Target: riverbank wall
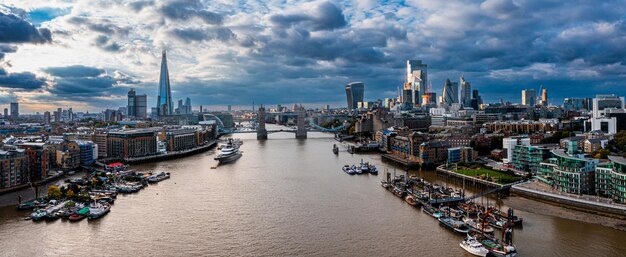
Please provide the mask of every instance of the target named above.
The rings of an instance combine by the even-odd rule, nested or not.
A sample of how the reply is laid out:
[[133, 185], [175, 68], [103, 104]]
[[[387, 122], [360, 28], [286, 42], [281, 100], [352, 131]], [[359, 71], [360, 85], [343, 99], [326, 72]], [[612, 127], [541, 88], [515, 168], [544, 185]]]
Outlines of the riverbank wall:
[[626, 205], [619, 205], [584, 199], [537, 190], [523, 187], [523, 185], [514, 185], [511, 190], [512, 194], [539, 201], [563, 207], [600, 215], [623, 219], [626, 219]]

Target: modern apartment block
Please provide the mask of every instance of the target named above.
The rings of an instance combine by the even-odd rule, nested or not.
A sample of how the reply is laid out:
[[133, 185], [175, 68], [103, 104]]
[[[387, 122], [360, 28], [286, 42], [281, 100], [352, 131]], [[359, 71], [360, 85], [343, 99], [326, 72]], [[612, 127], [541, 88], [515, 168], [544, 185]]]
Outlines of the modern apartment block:
[[550, 153], [549, 149], [535, 146], [525, 145], [516, 145], [513, 151], [511, 161], [516, 170], [537, 174], [541, 162], [550, 157]]
[[611, 198], [614, 202], [621, 203], [626, 203], [626, 158], [617, 156], [609, 156], [609, 162], [598, 164], [595, 169], [595, 182], [596, 194]]
[[537, 174], [552, 182], [552, 185], [558, 190], [564, 192], [576, 194], [593, 194], [595, 191], [595, 168], [599, 161], [596, 159], [589, 159], [580, 154], [567, 154], [563, 149], [551, 150], [553, 158], [550, 158], [545, 162], [540, 163], [540, 167]]

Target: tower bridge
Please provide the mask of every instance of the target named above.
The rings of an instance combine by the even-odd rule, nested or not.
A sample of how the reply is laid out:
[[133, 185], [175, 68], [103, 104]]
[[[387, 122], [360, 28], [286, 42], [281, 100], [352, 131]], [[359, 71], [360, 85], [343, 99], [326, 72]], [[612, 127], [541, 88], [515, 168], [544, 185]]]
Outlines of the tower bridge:
[[236, 129], [234, 130], [220, 129], [221, 134], [250, 133], [257, 133], [257, 140], [266, 140], [269, 134], [282, 132], [293, 133], [297, 139], [306, 139], [308, 136], [308, 132], [329, 132], [331, 133], [341, 131], [345, 126], [341, 126], [333, 128], [326, 128], [314, 123], [313, 119], [308, 119], [308, 123], [307, 125], [306, 113], [304, 107], [300, 105], [297, 109], [297, 116], [296, 120], [297, 125], [295, 129], [274, 129], [270, 130], [266, 129], [266, 123], [265, 121], [266, 115], [264, 106], [260, 106], [257, 113], [257, 118], [252, 121], [253, 127], [245, 129]]

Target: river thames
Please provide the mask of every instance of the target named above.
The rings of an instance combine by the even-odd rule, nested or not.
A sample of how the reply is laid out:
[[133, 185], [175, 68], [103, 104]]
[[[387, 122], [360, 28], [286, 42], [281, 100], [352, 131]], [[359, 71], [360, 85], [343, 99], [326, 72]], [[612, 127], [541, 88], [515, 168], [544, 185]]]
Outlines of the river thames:
[[[119, 195], [110, 214], [98, 220], [71, 223], [63, 220], [36, 222], [22, 220], [30, 213], [17, 211], [14, 207], [0, 207], [0, 255], [5, 256], [471, 256], [459, 247], [462, 237], [439, 225], [436, 220], [404, 202], [380, 186], [385, 169], [394, 170], [391, 165], [381, 163], [379, 155], [351, 155], [343, 151], [337, 156], [332, 154], [333, 135], [310, 132], [308, 140], [295, 140], [293, 133], [270, 134], [268, 141], [257, 141], [254, 134], [241, 134], [243, 157], [236, 162], [211, 169], [215, 164], [213, 150], [177, 160], [132, 166], [136, 169], [171, 172], [172, 178], [133, 194]], [[626, 232], [597, 224], [602, 218], [517, 197], [510, 197], [499, 203], [516, 208], [516, 215], [524, 218], [523, 228], [515, 230], [513, 237], [520, 256], [623, 256], [626, 252]], [[343, 165], [357, 163], [362, 158], [379, 166], [380, 175], [349, 176], [340, 170]], [[425, 171], [417, 173], [431, 181], [443, 184], [432, 172]]]

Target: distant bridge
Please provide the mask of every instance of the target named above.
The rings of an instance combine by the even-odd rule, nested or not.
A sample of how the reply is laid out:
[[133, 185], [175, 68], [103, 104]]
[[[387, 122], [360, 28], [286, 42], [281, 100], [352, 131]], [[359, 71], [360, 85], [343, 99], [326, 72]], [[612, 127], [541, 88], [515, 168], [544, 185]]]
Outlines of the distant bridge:
[[324, 132], [333, 133], [341, 131], [344, 129], [344, 125], [332, 128], [326, 128], [314, 123], [313, 119], [308, 119], [308, 129], [305, 125], [305, 114], [304, 107], [300, 106], [297, 112], [297, 125], [295, 129], [279, 129], [267, 130], [265, 127], [265, 108], [261, 105], [257, 114], [257, 119], [251, 119], [252, 126], [250, 127], [239, 129], [226, 129], [222, 127], [219, 128], [219, 134], [226, 134], [251, 133], [257, 133], [257, 139], [262, 140], [267, 139], [268, 134], [283, 132], [292, 133], [296, 134], [296, 138], [302, 139], [307, 138], [307, 132]]

